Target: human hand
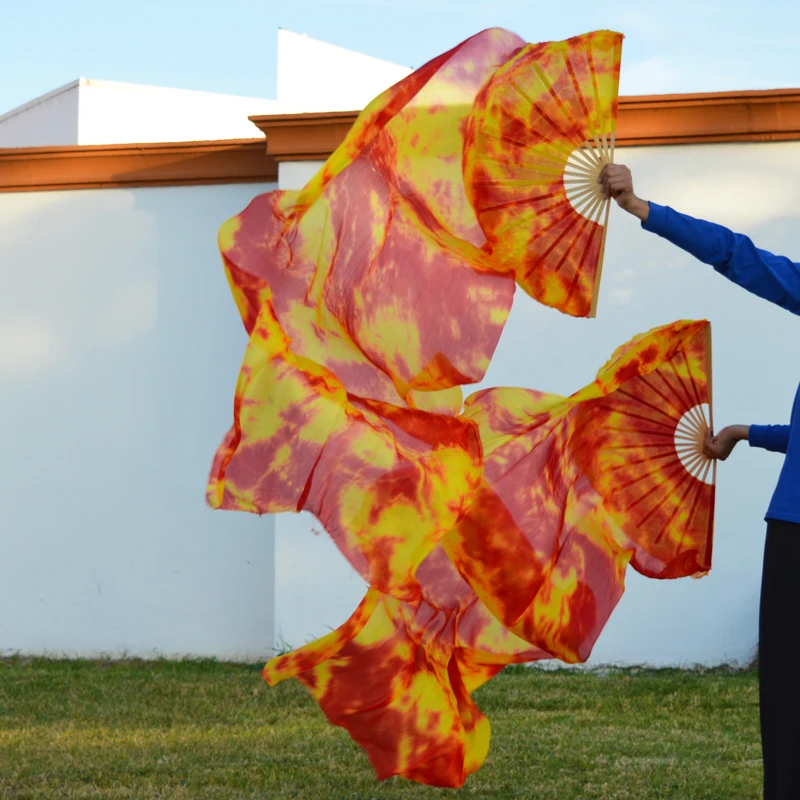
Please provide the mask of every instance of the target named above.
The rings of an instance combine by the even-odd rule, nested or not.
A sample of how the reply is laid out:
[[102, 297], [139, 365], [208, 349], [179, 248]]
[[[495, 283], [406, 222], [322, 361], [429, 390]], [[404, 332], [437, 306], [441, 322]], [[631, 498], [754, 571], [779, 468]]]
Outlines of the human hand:
[[734, 425], [723, 428], [716, 436], [709, 430], [705, 440], [703, 450], [705, 456], [715, 460], [725, 461], [730, 455], [738, 442], [749, 439], [749, 427], [741, 425]]
[[634, 192], [632, 176], [630, 169], [624, 165], [606, 164], [598, 177], [598, 182], [601, 186], [601, 192], [605, 198], [613, 198], [622, 209], [644, 221], [649, 217], [649, 203], [638, 198]]

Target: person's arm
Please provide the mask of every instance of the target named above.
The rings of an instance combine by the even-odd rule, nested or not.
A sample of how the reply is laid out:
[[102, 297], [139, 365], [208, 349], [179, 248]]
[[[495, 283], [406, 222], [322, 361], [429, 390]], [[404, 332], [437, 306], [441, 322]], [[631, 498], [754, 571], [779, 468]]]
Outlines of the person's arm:
[[787, 452], [791, 429], [790, 425], [765, 426], [755, 425], [747, 426], [741, 425], [733, 425], [722, 429], [716, 436], [709, 432], [703, 450], [705, 455], [710, 458], [723, 461], [727, 459], [740, 441], [748, 441], [750, 446], [784, 454]]
[[757, 248], [749, 238], [716, 224], [696, 219], [655, 203], [642, 200], [635, 195], [630, 170], [622, 165], [607, 165], [599, 178], [604, 194], [615, 199], [619, 206], [641, 220], [643, 228], [670, 241], [745, 289], [796, 314], [800, 314], [800, 264]]

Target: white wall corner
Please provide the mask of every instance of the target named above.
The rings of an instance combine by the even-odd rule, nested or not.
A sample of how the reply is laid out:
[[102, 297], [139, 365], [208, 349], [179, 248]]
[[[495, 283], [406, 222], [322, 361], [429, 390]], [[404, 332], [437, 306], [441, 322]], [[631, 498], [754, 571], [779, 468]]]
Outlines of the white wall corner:
[[79, 79], [28, 102], [0, 116], [0, 147], [37, 147], [74, 145], [79, 143], [79, 90], [82, 79]]
[[278, 185], [281, 190], [298, 190], [303, 188], [308, 182], [319, 170], [324, 165], [325, 161], [287, 161], [278, 163]]
[[297, 113], [321, 111], [343, 111], [360, 110], [374, 98], [412, 72], [410, 68], [388, 62], [280, 28], [278, 35], [277, 99], [283, 113]]

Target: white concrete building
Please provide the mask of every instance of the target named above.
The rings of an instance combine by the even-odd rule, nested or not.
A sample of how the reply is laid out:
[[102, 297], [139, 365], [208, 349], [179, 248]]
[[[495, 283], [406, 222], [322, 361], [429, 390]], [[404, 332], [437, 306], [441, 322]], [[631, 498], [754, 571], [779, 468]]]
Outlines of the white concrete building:
[[22, 147], [68, 145], [88, 145], [249, 138], [253, 136], [252, 126], [248, 121], [249, 115], [278, 113], [279, 107], [276, 101], [211, 93], [80, 78], [31, 101], [0, 116], [0, 147]]
[[278, 30], [278, 99], [255, 98], [83, 78], [78, 79], [0, 115], [0, 147], [27, 147], [193, 141], [250, 138], [257, 134], [248, 118], [255, 115], [325, 111], [349, 111], [362, 108], [375, 96], [411, 72], [405, 68], [285, 30]]
[[[210, 511], [202, 498], [210, 459], [230, 422], [234, 386], [246, 339], [224, 276], [216, 245], [217, 227], [261, 192], [301, 186], [323, 162], [324, 153], [309, 158], [301, 140], [311, 130], [332, 149], [347, 118], [320, 113], [358, 108], [409, 70], [283, 31], [279, 33], [278, 97], [271, 101], [81, 81], [0, 117], [0, 178], [0, 526], [0, 650], [70, 654], [191, 655], [260, 659], [269, 655], [276, 639], [297, 646], [347, 619], [365, 588], [316, 523], [306, 515], [270, 518]], [[715, 416], [719, 423], [785, 421], [800, 371], [800, 354], [784, 346], [796, 337], [795, 318], [739, 290], [666, 243], [641, 232], [633, 219], [612, 212], [597, 320], [574, 320], [545, 309], [520, 292], [484, 385], [519, 385], [567, 394], [586, 384], [615, 347], [640, 331], [683, 317], [711, 318], [715, 339]], [[800, 257], [800, 234], [795, 211], [800, 200], [800, 91], [635, 99], [621, 103], [618, 161], [630, 163], [646, 196], [748, 232], [762, 247]], [[781, 463], [775, 456], [745, 450], [720, 469], [714, 568], [702, 581], [655, 582], [629, 572], [628, 591], [596, 646], [593, 663], [709, 664], [750, 659], [755, 645], [764, 512]], [[248, 116], [316, 112], [268, 152]], [[182, 110], [169, 120], [161, 113], [171, 96]], [[326, 83], [316, 74], [299, 66], [323, 64]], [[269, 141], [271, 121], [259, 122]], [[252, 141], [199, 142], [216, 138]]]

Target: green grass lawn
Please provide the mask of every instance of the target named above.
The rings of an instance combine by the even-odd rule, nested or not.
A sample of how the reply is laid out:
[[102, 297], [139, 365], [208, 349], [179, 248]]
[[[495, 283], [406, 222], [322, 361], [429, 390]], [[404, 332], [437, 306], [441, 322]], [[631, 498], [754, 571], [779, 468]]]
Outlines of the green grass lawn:
[[438, 790], [397, 779], [376, 783], [367, 759], [342, 729], [331, 727], [304, 689], [293, 680], [271, 689], [260, 678], [259, 667], [211, 662], [94, 662], [12, 658], [0, 661], [0, 798], [289, 798], [293, 800], [444, 797], [554, 799], [678, 798], [682, 800], [760, 797], [761, 770], [757, 712], [757, 678], [754, 672], [623, 671], [605, 674], [515, 669], [506, 671], [476, 693], [477, 702], [492, 721], [492, 747], [485, 766], [459, 791]]

